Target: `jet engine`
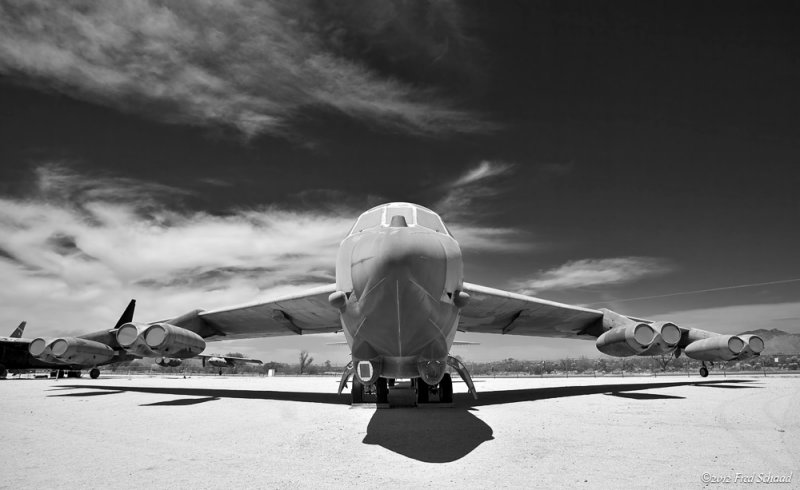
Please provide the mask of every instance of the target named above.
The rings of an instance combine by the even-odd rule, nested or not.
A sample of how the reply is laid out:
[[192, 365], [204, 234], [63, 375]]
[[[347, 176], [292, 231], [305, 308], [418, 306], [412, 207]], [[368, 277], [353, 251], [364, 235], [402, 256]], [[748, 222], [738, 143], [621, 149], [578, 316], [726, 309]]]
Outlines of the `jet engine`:
[[225, 358], [221, 357], [211, 357], [206, 360], [205, 359], [205, 363], [211, 366], [216, 367], [222, 368], [223, 367], [228, 367], [229, 365]]
[[731, 335], [720, 335], [694, 341], [685, 347], [684, 351], [687, 356], [693, 359], [704, 361], [728, 361], [737, 358], [745, 348], [745, 343], [740, 337]]
[[[651, 326], [645, 323], [632, 322], [626, 326], [618, 326], [607, 331], [598, 337], [596, 341], [596, 346], [599, 351], [605, 354], [617, 357], [624, 357], [641, 354], [650, 348], [656, 338], [656, 332]], [[668, 333], [672, 330], [668, 328]]]
[[32, 356], [43, 361], [68, 365], [96, 365], [105, 364], [115, 357], [115, 351], [107, 345], [99, 342], [73, 337], [65, 337], [52, 339], [38, 338], [31, 342], [29, 346], [29, 351]]
[[740, 335], [738, 336], [745, 344], [745, 345], [742, 351], [737, 358], [737, 359], [741, 360], [759, 356], [765, 346], [762, 338], [756, 335]]
[[102, 343], [84, 339], [71, 337], [57, 339], [49, 345], [49, 349], [52, 354], [57, 360], [66, 364], [96, 365], [105, 364], [115, 357], [115, 351], [107, 345]]
[[672, 352], [677, 346], [681, 339], [681, 331], [678, 326], [670, 322], [656, 322], [650, 325], [653, 329], [655, 333], [654, 338], [649, 348], [637, 355], [643, 356], [650, 356], [664, 354]]
[[121, 347], [132, 354], [144, 357], [168, 356], [174, 358], [189, 358], [201, 353], [206, 347], [205, 341], [197, 334], [186, 329], [165, 323], [157, 323], [150, 325], [131, 322], [123, 325], [117, 330], [117, 340]]
[[57, 361], [50, 351], [49, 346], [57, 339], [51, 338], [36, 338], [29, 344], [28, 348], [29, 352], [33, 357], [43, 361], [56, 363]]

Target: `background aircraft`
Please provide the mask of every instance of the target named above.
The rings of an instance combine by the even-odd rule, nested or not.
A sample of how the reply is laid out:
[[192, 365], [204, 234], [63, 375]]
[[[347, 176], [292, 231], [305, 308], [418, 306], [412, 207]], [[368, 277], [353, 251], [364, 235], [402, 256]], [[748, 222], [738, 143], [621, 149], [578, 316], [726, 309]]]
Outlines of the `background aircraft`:
[[[9, 338], [0, 338], [0, 373], [4, 377], [8, 370], [49, 369], [68, 372], [68, 376], [79, 376], [82, 369], [89, 369], [90, 376], [94, 379], [100, 376], [98, 366], [120, 362], [142, 357], [158, 357], [161, 365], [180, 365], [181, 359], [196, 356], [205, 348], [205, 344], [182, 344], [179, 340], [177, 348], [173, 342], [163, 347], [151, 347], [140, 343], [126, 344], [127, 350], [121, 347], [118, 340], [118, 331], [120, 327], [132, 321], [136, 302], [132, 299], [113, 328], [94, 332], [76, 337], [40, 338], [31, 339], [21, 338], [26, 322], [21, 323]], [[231, 366], [236, 361], [224, 356], [200, 356], [214, 359], [215, 365]], [[148, 337], [152, 341], [160, 333], [155, 331]], [[254, 359], [242, 359], [241, 362], [262, 362]], [[123, 334], [122, 341], [128, 340]]]
[[[234, 372], [237, 365], [241, 363], [245, 363], [262, 364], [262, 360], [241, 357], [237, 357], [216, 355], [198, 355], [194, 358], [201, 358], [203, 367], [207, 365], [219, 368], [219, 373], [221, 376], [223, 368], [231, 368]], [[183, 360], [178, 358], [173, 358], [161, 357], [156, 359], [155, 363], [162, 367], [177, 367], [183, 364]]]
[[378, 403], [385, 403], [398, 378], [412, 380], [404, 385], [415, 391], [418, 403], [452, 401], [452, 382], [447, 366], [458, 372], [475, 398], [477, 394], [466, 367], [449, 353], [457, 331], [497, 334], [585, 339], [594, 340], [599, 351], [616, 357], [682, 354], [703, 361], [700, 376], [708, 376], [706, 361], [725, 361], [758, 356], [765, 343], [756, 335], [723, 335], [661, 321], [657, 322], [624, 316], [606, 309], [594, 309], [555, 302], [464, 282], [461, 247], [435, 212], [411, 203], [388, 203], [363, 212], [340, 245], [336, 265], [336, 283], [289, 296], [211, 311], [195, 310], [168, 321], [146, 324], [131, 322], [121, 325], [116, 334], [120, 346], [134, 354], [141, 347], [181, 350], [189, 346], [199, 352], [205, 347], [205, 340], [240, 339], [343, 331], [353, 359], [340, 380], [340, 393], [352, 375], [352, 402], [361, 402], [366, 388], [376, 391]]

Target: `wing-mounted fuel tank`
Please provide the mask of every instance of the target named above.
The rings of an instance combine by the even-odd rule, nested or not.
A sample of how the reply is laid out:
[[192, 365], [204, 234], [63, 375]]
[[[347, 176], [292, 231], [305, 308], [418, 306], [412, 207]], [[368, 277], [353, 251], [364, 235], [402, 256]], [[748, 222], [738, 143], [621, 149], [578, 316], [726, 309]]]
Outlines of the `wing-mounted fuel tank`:
[[105, 344], [85, 339], [72, 337], [66, 337], [53, 339], [37, 338], [29, 344], [29, 351], [32, 356], [40, 360], [68, 365], [98, 365], [107, 363], [115, 357], [116, 353], [112, 348]]
[[596, 346], [599, 351], [605, 354], [617, 357], [624, 357], [642, 354], [651, 347], [656, 339], [656, 331], [647, 323], [632, 320], [607, 309], [603, 309], [603, 327], [606, 331], [596, 339]]
[[130, 322], [119, 327], [116, 335], [117, 341], [122, 348], [134, 355], [145, 357], [154, 357], [187, 358], [192, 357], [202, 352], [206, 345], [202, 337], [192, 331], [166, 323], [145, 324]]

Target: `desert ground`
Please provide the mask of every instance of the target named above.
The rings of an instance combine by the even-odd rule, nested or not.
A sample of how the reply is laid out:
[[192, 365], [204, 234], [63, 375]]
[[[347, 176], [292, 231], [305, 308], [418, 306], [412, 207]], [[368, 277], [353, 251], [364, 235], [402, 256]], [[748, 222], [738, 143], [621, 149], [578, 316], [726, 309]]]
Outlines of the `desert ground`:
[[753, 377], [563, 378], [475, 379], [480, 399], [472, 400], [462, 382], [455, 385], [456, 400], [453, 408], [406, 408], [376, 409], [373, 405], [349, 406], [349, 396], [336, 394], [338, 379], [330, 377], [183, 377], [104, 376], [98, 379], [13, 379], [0, 382], [1, 488], [215, 488], [458, 487], [703, 488], [728, 488], [762, 486], [754, 479], [792, 477], [791, 483], [772, 483], [769, 488], [798, 488], [800, 477], [800, 377]]

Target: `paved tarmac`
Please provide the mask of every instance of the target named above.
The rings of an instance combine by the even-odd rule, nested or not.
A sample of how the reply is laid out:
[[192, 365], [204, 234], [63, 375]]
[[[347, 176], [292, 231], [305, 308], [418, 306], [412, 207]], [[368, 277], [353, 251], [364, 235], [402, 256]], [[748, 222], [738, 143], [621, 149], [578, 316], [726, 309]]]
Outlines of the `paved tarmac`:
[[338, 380], [331, 377], [283, 377], [265, 378], [221, 377], [103, 377], [99, 379], [9, 380], [0, 382], [1, 488], [225, 488], [456, 487], [703, 488], [763, 488], [757, 480], [793, 478], [790, 483], [773, 482], [768, 488], [800, 488], [800, 377], [753, 377], [563, 378], [477, 379], [478, 401], [467, 395], [463, 383], [457, 383], [455, 407], [446, 409], [350, 407], [349, 396], [336, 395]]

